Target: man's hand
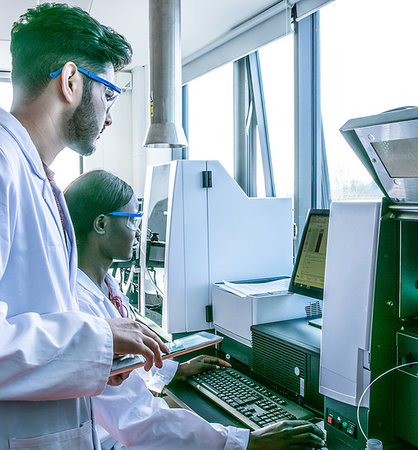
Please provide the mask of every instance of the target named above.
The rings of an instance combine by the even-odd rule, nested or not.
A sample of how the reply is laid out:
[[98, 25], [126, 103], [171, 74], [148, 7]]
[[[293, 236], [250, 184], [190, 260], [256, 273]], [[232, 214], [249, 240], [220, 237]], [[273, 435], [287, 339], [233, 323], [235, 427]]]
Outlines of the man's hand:
[[174, 378], [176, 380], [185, 380], [190, 377], [199, 373], [219, 368], [221, 366], [228, 367], [232, 367], [229, 363], [219, 358], [205, 355], [201, 355], [183, 363], [179, 364], [177, 371]]
[[267, 450], [286, 450], [290, 449], [295, 450], [299, 449], [320, 448], [325, 445], [324, 438], [324, 433], [315, 425], [306, 421], [296, 420], [285, 421], [259, 429], [259, 430], [251, 432], [247, 449], [250, 450], [258, 449]]
[[113, 335], [113, 350], [115, 354], [139, 354], [144, 356], [146, 360], [144, 368], [147, 372], [154, 363], [158, 368], [162, 368], [162, 361], [160, 351], [168, 354], [168, 349], [158, 336], [146, 327], [139, 323], [131, 319], [125, 318], [114, 318], [106, 320], [110, 327]]

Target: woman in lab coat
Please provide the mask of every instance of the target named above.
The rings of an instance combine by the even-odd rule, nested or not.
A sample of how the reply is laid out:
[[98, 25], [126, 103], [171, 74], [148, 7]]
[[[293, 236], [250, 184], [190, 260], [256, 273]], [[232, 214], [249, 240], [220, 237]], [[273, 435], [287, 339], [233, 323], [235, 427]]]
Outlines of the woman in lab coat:
[[[218, 365], [230, 365], [217, 358], [204, 356], [179, 366], [172, 361], [165, 361], [163, 369], [147, 376], [135, 369], [122, 384], [118, 385], [122, 380], [115, 378], [113, 386], [107, 386], [103, 393], [93, 399], [93, 407], [97, 421], [114, 439], [108, 437], [102, 429], [100, 433], [103, 449], [111, 448], [116, 439], [131, 449], [246, 449], [249, 441], [254, 448], [285, 448], [291, 443], [302, 444], [291, 448], [303, 448], [321, 445], [322, 432], [312, 425], [302, 421], [288, 422], [281, 426], [274, 425], [250, 434], [248, 430], [209, 423], [192, 412], [181, 409], [170, 409], [163, 399], [152, 396], [148, 388], [159, 392], [175, 375], [184, 378], [200, 371], [214, 368]], [[119, 317], [128, 315], [129, 301], [121, 292], [116, 281], [107, 271], [114, 259], [127, 260], [132, 258], [139, 223], [138, 202], [130, 186], [109, 172], [97, 170], [85, 174], [75, 180], [64, 192], [76, 234], [79, 257], [79, 268], [77, 278], [77, 293], [80, 309], [100, 317]]]

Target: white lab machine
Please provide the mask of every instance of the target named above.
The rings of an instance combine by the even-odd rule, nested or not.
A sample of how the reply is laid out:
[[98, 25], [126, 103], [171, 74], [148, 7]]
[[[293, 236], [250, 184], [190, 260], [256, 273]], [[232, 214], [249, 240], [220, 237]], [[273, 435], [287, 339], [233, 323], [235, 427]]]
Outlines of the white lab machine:
[[380, 202], [336, 202], [331, 205], [324, 292], [323, 321], [320, 366], [320, 391], [325, 397], [325, 426], [329, 448], [365, 449], [367, 437], [382, 440], [384, 448], [405, 449], [418, 447], [418, 375], [416, 362], [418, 358], [418, 332], [416, 319], [418, 315], [418, 140], [418, 108], [404, 108], [373, 116], [350, 120], [342, 127], [341, 131], [386, 197]]
[[167, 333], [187, 332], [212, 328], [211, 301], [211, 284], [219, 281], [271, 277], [290, 274], [292, 267], [292, 209], [291, 198], [249, 198], [218, 161], [202, 161], [181, 160], [149, 167], [146, 183], [141, 243], [141, 312]]
[[320, 316], [322, 311], [322, 302], [326, 255], [329, 214], [328, 210], [311, 209], [306, 220], [291, 277], [285, 277], [279, 273], [275, 279], [247, 280], [238, 284], [225, 282], [214, 284], [212, 291], [215, 330], [251, 348], [251, 326], [268, 322], [283, 321], [305, 317]]
[[[285, 291], [280, 293], [268, 292], [241, 296], [224, 289], [224, 282], [213, 284], [212, 293], [214, 327], [216, 331], [248, 347], [252, 347], [251, 336], [251, 326], [276, 321], [280, 321], [298, 318], [306, 316], [306, 311], [307, 303], [311, 304], [305, 297]], [[261, 285], [263, 281], [268, 282], [272, 280], [269, 279], [265, 280], [257, 280]]]

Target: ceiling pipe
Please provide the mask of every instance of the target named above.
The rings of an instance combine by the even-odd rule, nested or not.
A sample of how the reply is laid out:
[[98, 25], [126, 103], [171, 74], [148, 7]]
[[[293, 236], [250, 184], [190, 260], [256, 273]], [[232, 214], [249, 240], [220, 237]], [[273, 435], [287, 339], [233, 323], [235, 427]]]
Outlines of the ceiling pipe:
[[144, 142], [145, 147], [179, 148], [187, 146], [187, 141], [181, 123], [181, 39], [180, 35], [181, 15], [180, 0], [149, 0], [149, 40], [150, 62], [150, 126]]

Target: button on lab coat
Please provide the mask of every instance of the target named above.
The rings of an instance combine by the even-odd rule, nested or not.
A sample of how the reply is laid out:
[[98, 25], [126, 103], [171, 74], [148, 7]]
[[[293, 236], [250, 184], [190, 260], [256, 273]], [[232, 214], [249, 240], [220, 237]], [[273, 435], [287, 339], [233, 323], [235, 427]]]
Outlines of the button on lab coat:
[[60, 191], [56, 188], [62, 206], [67, 234], [67, 244], [51, 187], [45, 175], [40, 158], [27, 132], [13, 116], [0, 109], [0, 379], [0, 450], [12, 448], [53, 449], [94, 449], [95, 436], [92, 430], [91, 400], [87, 396], [98, 395], [106, 385], [113, 355], [112, 335], [106, 321], [80, 312], [74, 296], [76, 272], [76, 253], [73, 229]]

